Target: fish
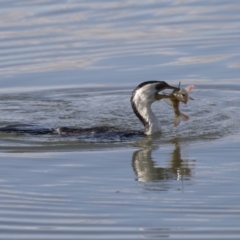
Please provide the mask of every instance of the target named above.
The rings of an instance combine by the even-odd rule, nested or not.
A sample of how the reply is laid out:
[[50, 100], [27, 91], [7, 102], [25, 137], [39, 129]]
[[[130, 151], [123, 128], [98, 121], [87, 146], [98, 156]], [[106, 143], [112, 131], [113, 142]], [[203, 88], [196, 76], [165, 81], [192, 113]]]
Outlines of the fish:
[[193, 87], [195, 86], [191, 85], [189, 86], [188, 86], [185, 88], [184, 89], [174, 90], [171, 95], [177, 100], [178, 100], [186, 104], [187, 104], [187, 103], [189, 99], [191, 100], [195, 100], [189, 96], [189, 92], [190, 92], [195, 88]]
[[164, 98], [165, 102], [172, 106], [173, 107], [174, 115], [174, 126], [177, 127], [181, 122], [182, 121], [187, 121], [189, 120], [189, 116], [186, 115], [182, 113], [181, 112], [179, 107], [181, 101], [182, 102], [185, 104], [187, 104], [188, 100], [195, 100], [189, 96], [189, 92], [191, 92], [194, 88], [194, 86], [192, 84], [184, 89], [174, 90], [171, 94], [167, 95], [169, 97]]

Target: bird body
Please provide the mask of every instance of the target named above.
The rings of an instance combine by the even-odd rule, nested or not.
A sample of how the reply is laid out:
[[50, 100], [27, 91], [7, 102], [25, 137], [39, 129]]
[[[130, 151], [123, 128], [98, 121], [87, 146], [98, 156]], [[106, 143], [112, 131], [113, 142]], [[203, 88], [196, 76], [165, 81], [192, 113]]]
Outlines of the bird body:
[[[161, 131], [161, 125], [159, 120], [154, 113], [151, 108], [152, 103], [158, 100], [165, 98], [169, 98], [169, 96], [164, 95], [160, 95], [159, 92], [163, 90], [168, 89], [178, 90], [178, 88], [170, 86], [166, 82], [162, 81], [148, 81], [140, 84], [136, 87], [132, 93], [131, 100], [131, 104], [134, 112], [139, 119], [144, 125], [144, 135], [150, 135]], [[96, 134], [102, 137], [104, 133], [106, 133], [106, 137], [115, 133], [125, 137], [131, 135], [136, 135], [136, 133], [128, 132], [121, 132], [118, 128], [105, 126], [101, 127], [101, 126], [90, 128], [75, 128], [63, 127], [53, 128], [49, 129], [27, 124], [21, 124], [17, 125], [10, 125], [0, 128], [0, 132], [13, 132], [17, 133], [40, 134], [49, 134], [72, 135], [80, 135], [84, 136], [87, 134]]]
[[133, 110], [136, 115], [143, 124], [145, 128], [145, 131], [144, 131], [146, 135], [150, 135], [161, 131], [161, 124], [159, 120], [153, 112], [151, 108], [152, 103], [163, 98], [166, 98], [166, 95], [163, 95], [157, 94], [161, 91], [167, 89], [174, 89], [174, 90], [178, 89], [167, 84], [166, 82], [162, 81], [148, 81], [142, 83], [133, 91], [131, 99], [131, 102]]

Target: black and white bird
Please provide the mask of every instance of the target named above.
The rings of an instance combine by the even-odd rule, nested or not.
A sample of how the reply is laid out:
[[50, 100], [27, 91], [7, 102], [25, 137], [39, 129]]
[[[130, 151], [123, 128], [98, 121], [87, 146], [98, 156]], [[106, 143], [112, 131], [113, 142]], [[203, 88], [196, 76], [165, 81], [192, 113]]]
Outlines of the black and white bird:
[[[154, 113], [151, 108], [152, 103], [167, 96], [163, 94], [158, 94], [162, 91], [166, 89], [178, 90], [179, 88], [174, 87], [170, 85], [163, 81], [147, 81], [140, 84], [133, 90], [131, 98], [131, 103], [133, 111], [139, 119], [144, 125], [144, 135], [150, 135], [161, 131], [161, 125], [159, 120]], [[133, 131], [126, 132], [114, 127], [105, 127], [80, 128], [59, 127], [57, 128], [46, 128], [39, 126], [28, 124], [19, 124], [15, 125], [10, 125], [0, 128], [0, 132], [13, 132], [17, 133], [40, 134], [46, 134], [77, 135], [81, 135], [81, 134], [85, 136], [91, 134], [101, 135], [101, 139], [105, 133], [106, 137], [115, 134], [126, 137], [131, 135], [131, 134], [135, 135], [137, 133]], [[141, 132], [137, 132], [138, 135]]]
[[143, 124], [145, 129], [144, 128], [144, 132], [146, 135], [150, 135], [161, 131], [161, 124], [159, 120], [154, 113], [151, 108], [152, 103], [158, 100], [162, 100], [165, 96], [158, 93], [166, 89], [179, 90], [179, 88], [174, 87], [170, 85], [163, 81], [146, 81], [137, 86], [135, 90], [132, 92], [131, 103], [134, 112], [139, 119]]

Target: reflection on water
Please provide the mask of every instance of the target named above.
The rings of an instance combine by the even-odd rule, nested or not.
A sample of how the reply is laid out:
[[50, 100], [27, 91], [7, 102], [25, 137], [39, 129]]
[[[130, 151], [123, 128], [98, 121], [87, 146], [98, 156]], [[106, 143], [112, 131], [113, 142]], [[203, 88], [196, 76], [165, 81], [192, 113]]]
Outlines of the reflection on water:
[[[240, 200], [239, 185], [239, 173], [240, 167], [238, 150], [240, 142], [197, 146], [192, 144], [186, 147], [181, 137], [172, 139], [172, 143], [159, 145], [151, 137], [135, 144], [142, 149], [133, 154], [134, 149], [113, 151], [97, 151], [56, 153], [58, 152], [45, 153], [0, 153], [0, 239], [8, 240], [19, 239], [60, 239], [64, 240], [77, 239], [146, 239], [221, 239], [239, 239]], [[135, 175], [131, 167], [131, 159], [132, 155], [135, 172], [145, 183], [135, 181]], [[195, 166], [190, 159], [193, 155], [197, 158]], [[185, 150], [189, 156], [189, 159], [185, 157]], [[181, 175], [178, 179], [178, 169]], [[156, 165], [157, 161], [161, 168]]]
[[[132, 141], [116, 144], [111, 142], [96, 144], [53, 136], [37, 137], [5, 134], [0, 136], [0, 151], [10, 150], [17, 153], [0, 154], [0, 239], [8, 240], [19, 239], [146, 239], [239, 239], [240, 234], [239, 153], [239, 141], [240, 103], [239, 90], [240, 60], [239, 47], [240, 27], [239, 0], [210, 1], [206, 0], [130, 1], [104, 0], [34, 0], [0, 0], [0, 69], [1, 113], [0, 126], [22, 123], [36, 123], [49, 127], [61, 126], [84, 127], [106, 124], [141, 131], [142, 126], [133, 114], [129, 104], [129, 98], [133, 86], [148, 79], [155, 79], [178, 82], [182, 79], [196, 85], [205, 82], [205, 86], [196, 86], [197, 96], [192, 106], [183, 109], [192, 119], [175, 130], [172, 121], [172, 109], [164, 105], [155, 105], [156, 113], [163, 126], [163, 135], [157, 141], [148, 138], [137, 144], [140, 149], [134, 152], [120, 151], [120, 146], [125, 149], [133, 145]], [[52, 86], [64, 89], [57, 91], [44, 91], [26, 94], [2, 94], [6, 87], [21, 87], [20, 92], [35, 86], [46, 89]], [[197, 166], [184, 154], [184, 142], [194, 143], [189, 149], [189, 156], [196, 156]], [[216, 139], [223, 141], [223, 145], [195, 147], [197, 141], [214, 143]], [[99, 84], [131, 84], [125, 88], [98, 88]], [[92, 88], [77, 88], [66, 90], [64, 85], [96, 86]], [[236, 144], [226, 141], [226, 137], [235, 137]], [[179, 185], [184, 185], [184, 191], [179, 191]], [[133, 172], [129, 163], [132, 156]], [[136, 173], [139, 183], [134, 180]], [[111, 151], [118, 148], [119, 152]], [[174, 144], [168, 144], [171, 139]]]
[[152, 157], [152, 152], [155, 149], [152, 145], [150, 140], [142, 149], [135, 151], [132, 157], [132, 165], [135, 172], [138, 178], [138, 181], [143, 182], [163, 181], [170, 180], [186, 180], [190, 179], [192, 174], [188, 159], [182, 159], [181, 153], [181, 149], [180, 144], [178, 138], [173, 139], [174, 145], [174, 149], [167, 160], [167, 167], [161, 167], [157, 166], [156, 162]]

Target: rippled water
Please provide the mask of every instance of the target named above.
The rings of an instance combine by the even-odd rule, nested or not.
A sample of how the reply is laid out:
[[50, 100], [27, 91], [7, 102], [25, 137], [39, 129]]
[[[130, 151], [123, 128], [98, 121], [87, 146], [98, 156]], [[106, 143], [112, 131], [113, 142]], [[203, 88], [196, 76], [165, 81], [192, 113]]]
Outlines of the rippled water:
[[138, 83], [148, 79], [160, 79], [173, 80], [186, 79], [220, 81], [239, 80], [239, 68], [240, 60], [239, 56], [240, 20], [239, 10], [240, 6], [238, 0], [211, 1], [201, 0], [141, 1], [87, 1], [67, 0], [63, 1], [47, 0], [24, 0], [20, 1], [10, 0], [1, 0], [0, 32], [1, 30], [0, 64], [1, 87], [19, 87], [79, 85], [86, 84], [103, 84]]
[[130, 104], [131, 91], [140, 83], [147, 80], [164, 80], [176, 87], [181, 80], [183, 87], [194, 83], [195, 88], [191, 95], [195, 100], [181, 106], [181, 111], [189, 115], [190, 120], [175, 128], [173, 124], [173, 110], [162, 101], [153, 104], [154, 111], [162, 123], [162, 133], [156, 136], [127, 138], [96, 136], [63, 136], [56, 134], [34, 135], [30, 134], [0, 133], [0, 239], [202, 239], [240, 239], [239, 150], [240, 118], [240, 67], [239, 49], [240, 29], [240, 5], [237, 0], [213, 1], [182, 0], [160, 1], [82, 1], [68, 0], [64, 1], [42, 0], [28, 1], [0, 0], [0, 87], [0, 127], [12, 124], [34, 124], [45, 128], [70, 127], [114, 126], [124, 131], [144, 129], [132, 111]]
[[[102, 126], [111, 126], [116, 127], [123, 131], [136, 130], [144, 130], [143, 126], [133, 112], [130, 104], [131, 88], [116, 87], [114, 88], [80, 88], [19, 93], [14, 94], [12, 93], [2, 94], [1, 106], [0, 110], [4, 113], [1, 119], [0, 127], [13, 124], [35, 124], [47, 128], [70, 127], [76, 128]], [[157, 102], [153, 104], [154, 111], [159, 118], [162, 125], [162, 134], [156, 137], [155, 141], [159, 144], [167, 143], [176, 137], [181, 138], [182, 142], [203, 141], [207, 141], [231, 136], [239, 133], [240, 129], [239, 123], [240, 119], [239, 107], [240, 103], [239, 90], [240, 86], [235, 84], [221, 85], [202, 85], [198, 84], [193, 94], [195, 100], [190, 102], [186, 105], [181, 105], [181, 111], [190, 116], [190, 121], [182, 124], [176, 128], [173, 125], [174, 114], [172, 108], [163, 101]], [[85, 149], [91, 146], [91, 143], [95, 143], [94, 147], [114, 147], [121, 146], [125, 147], [133, 145], [136, 140], [140, 140], [143, 137], [124, 139], [104, 135], [89, 135], [63, 136], [55, 134], [38, 135], [9, 133], [0, 133], [2, 136], [0, 142], [2, 150], [13, 150], [38, 149], [49, 150], [53, 149], [60, 150], [64, 147], [65, 150], [75, 148], [76, 150]]]

